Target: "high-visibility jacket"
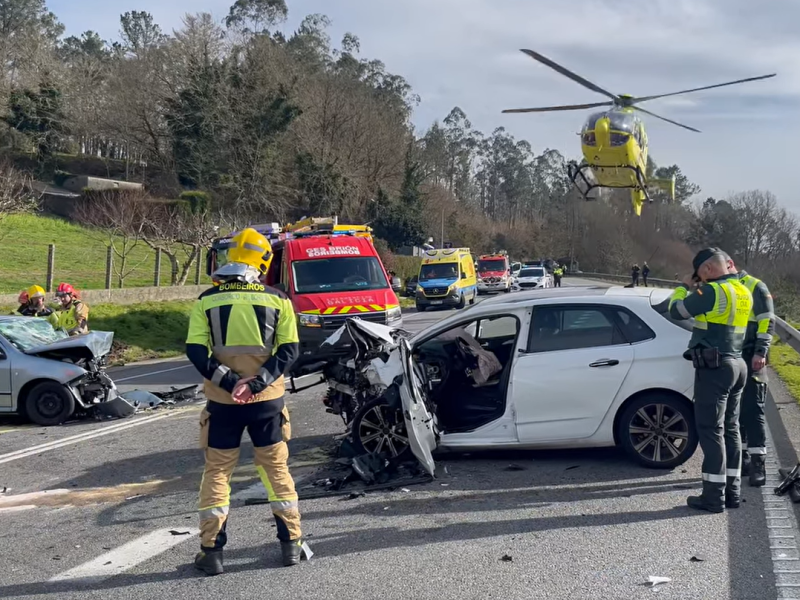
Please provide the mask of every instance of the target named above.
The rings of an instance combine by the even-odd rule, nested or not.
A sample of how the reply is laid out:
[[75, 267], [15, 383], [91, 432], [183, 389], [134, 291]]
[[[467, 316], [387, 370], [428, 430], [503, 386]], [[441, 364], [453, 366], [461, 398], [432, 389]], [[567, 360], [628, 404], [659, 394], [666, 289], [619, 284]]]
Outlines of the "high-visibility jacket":
[[59, 327], [59, 314], [48, 307], [44, 306], [37, 310], [29, 305], [24, 306], [26, 307], [20, 307], [17, 312], [21, 316], [45, 318], [54, 328]]
[[688, 349], [703, 348], [716, 348], [722, 356], [741, 357], [750, 314], [753, 306], [753, 296], [736, 275], [728, 275], [719, 279], [706, 283], [690, 295], [686, 286], [679, 287], [673, 294], [670, 300], [670, 315], [676, 319], [696, 319]]
[[775, 319], [773, 299], [767, 286], [763, 281], [741, 270], [738, 275], [741, 282], [751, 293], [753, 297], [753, 308], [749, 319], [744, 346], [744, 352], [758, 354], [767, 357], [775, 328]]
[[65, 330], [71, 335], [83, 334], [89, 332], [88, 323], [89, 307], [82, 302], [76, 299], [66, 308], [58, 312], [58, 317], [57, 326]]
[[285, 392], [284, 374], [299, 355], [299, 340], [296, 319], [291, 301], [282, 292], [259, 283], [250, 283], [239, 280], [221, 283], [203, 293], [196, 302], [191, 313], [187, 338], [187, 352], [190, 345], [201, 345], [206, 348], [210, 359], [207, 367], [195, 365], [204, 377], [205, 395], [209, 400], [225, 404], [234, 404], [230, 393], [219, 386], [226, 374], [233, 371], [243, 378], [259, 376], [267, 382], [267, 387], [253, 398], [254, 403], [281, 398]]

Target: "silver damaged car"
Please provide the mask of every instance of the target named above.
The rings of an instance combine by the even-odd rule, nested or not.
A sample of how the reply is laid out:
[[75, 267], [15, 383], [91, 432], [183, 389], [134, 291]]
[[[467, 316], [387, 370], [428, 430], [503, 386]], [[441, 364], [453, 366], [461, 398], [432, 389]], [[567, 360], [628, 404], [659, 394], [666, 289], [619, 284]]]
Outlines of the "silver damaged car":
[[32, 317], [0, 316], [0, 413], [22, 414], [38, 425], [59, 425], [78, 413], [92, 413], [98, 416], [126, 416], [118, 411], [121, 405], [126, 413], [128, 404], [119, 398], [115, 384], [105, 372], [104, 365], [111, 348], [114, 334], [110, 332], [92, 332], [85, 335], [70, 337], [63, 331], [54, 329], [46, 320]]

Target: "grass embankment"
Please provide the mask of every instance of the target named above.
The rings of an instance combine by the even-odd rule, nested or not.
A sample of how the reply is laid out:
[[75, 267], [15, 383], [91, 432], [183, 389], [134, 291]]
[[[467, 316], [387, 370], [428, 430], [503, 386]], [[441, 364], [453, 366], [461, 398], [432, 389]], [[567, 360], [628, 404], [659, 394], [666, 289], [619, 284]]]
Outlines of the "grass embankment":
[[[105, 287], [106, 260], [109, 237], [104, 233], [53, 216], [20, 214], [7, 216], [0, 223], [0, 293], [15, 293], [36, 284], [44, 287], [47, 273], [48, 245], [55, 244], [54, 283], [69, 282], [78, 289], [101, 289]], [[153, 286], [154, 280], [155, 252], [143, 242], [139, 242], [128, 252], [124, 270], [119, 256], [113, 256], [115, 267], [112, 271], [112, 288], [119, 288], [118, 272], [124, 272], [124, 288]], [[160, 283], [167, 286], [170, 281], [171, 267], [167, 257], [162, 257]], [[119, 238], [115, 238], [118, 250], [122, 248]], [[208, 282], [208, 278], [203, 275], [203, 282]]]
[[[774, 369], [786, 386], [789, 391], [796, 400], [800, 403], [800, 354], [788, 345], [778, 340], [777, 336], [774, 336], [769, 356], [770, 366]], [[796, 328], [800, 327], [800, 323], [791, 322], [790, 325]]]

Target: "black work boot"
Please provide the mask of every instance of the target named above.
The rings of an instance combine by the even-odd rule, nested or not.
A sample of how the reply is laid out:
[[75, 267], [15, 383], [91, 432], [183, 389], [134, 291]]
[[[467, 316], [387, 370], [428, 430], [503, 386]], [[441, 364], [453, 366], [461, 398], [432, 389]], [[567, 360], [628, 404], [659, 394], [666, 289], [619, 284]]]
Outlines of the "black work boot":
[[741, 476], [749, 476], [751, 469], [751, 457], [747, 451], [742, 451], [742, 459]]
[[283, 565], [286, 567], [298, 565], [301, 561], [303, 551], [302, 547], [303, 543], [302, 538], [286, 542], [281, 541], [281, 546]]
[[725, 501], [725, 508], [730, 509], [735, 509], [740, 507], [740, 503], [741, 501], [739, 496], [735, 496], [726, 494]]
[[713, 513], [720, 513], [724, 512], [724, 505], [713, 503], [702, 496], [689, 496], [687, 499], [687, 505], [692, 508], [699, 510], [702, 510]]
[[223, 550], [209, 550], [200, 548], [201, 550], [196, 556], [194, 566], [209, 576], [219, 575], [223, 573]]
[[765, 457], [762, 455], [754, 455], [751, 459], [751, 465], [749, 475], [749, 485], [755, 487], [761, 487], [765, 485], [766, 481], [766, 474]]

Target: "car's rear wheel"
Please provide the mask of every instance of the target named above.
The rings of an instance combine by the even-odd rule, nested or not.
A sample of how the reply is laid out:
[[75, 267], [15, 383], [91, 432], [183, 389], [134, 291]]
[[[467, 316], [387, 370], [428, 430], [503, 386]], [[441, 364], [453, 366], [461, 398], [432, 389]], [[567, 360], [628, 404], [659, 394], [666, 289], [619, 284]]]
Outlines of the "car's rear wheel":
[[404, 419], [401, 410], [390, 407], [388, 401], [384, 398], [377, 398], [367, 403], [357, 412], [352, 424], [352, 435], [355, 448], [361, 453], [376, 454], [386, 453], [389, 458], [403, 460], [410, 455], [410, 447]]
[[689, 402], [673, 395], [656, 392], [639, 397], [627, 406], [618, 422], [617, 437], [621, 445], [632, 459], [649, 468], [672, 469], [686, 462], [694, 453], [699, 443], [695, 425], [693, 405]]
[[61, 384], [54, 382], [43, 382], [34, 386], [27, 395], [24, 406], [27, 417], [36, 424], [44, 426], [50, 426], [62, 424], [72, 415], [75, 409], [75, 400], [71, 393]]

